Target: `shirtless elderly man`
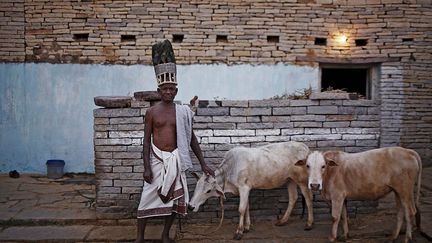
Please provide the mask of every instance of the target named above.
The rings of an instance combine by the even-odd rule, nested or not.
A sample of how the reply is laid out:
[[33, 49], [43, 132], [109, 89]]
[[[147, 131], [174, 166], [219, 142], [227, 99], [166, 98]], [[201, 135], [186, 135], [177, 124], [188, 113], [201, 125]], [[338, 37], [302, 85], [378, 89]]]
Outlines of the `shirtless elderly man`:
[[174, 99], [177, 93], [176, 67], [174, 55], [171, 44], [168, 40], [153, 45], [152, 51], [152, 59], [158, 83], [158, 91], [161, 96], [161, 102], [146, 111], [145, 120], [143, 153], [144, 163], [144, 184], [137, 215], [137, 237], [136, 242], [143, 242], [147, 219], [152, 217], [165, 216], [165, 223], [162, 235], [162, 242], [169, 242], [169, 232], [175, 218], [176, 214], [186, 215], [189, 199], [185, 171], [191, 168], [192, 164], [189, 152], [189, 146], [198, 158], [204, 173], [214, 176], [214, 172], [206, 165], [196, 137], [192, 129], [192, 120], [193, 114], [188, 106], [175, 104]]

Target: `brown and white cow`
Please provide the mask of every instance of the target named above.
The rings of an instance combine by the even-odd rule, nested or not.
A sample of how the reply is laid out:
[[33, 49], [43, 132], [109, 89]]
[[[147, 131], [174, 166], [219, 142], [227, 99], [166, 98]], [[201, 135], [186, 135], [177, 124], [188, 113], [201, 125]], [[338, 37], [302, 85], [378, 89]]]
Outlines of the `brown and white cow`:
[[[396, 227], [391, 237], [392, 241], [397, 240], [405, 214], [406, 232], [405, 242], [412, 241], [412, 223], [415, 214], [417, 217], [417, 227], [420, 228], [420, 215], [418, 209], [419, 195], [421, 180], [421, 174], [422, 166], [420, 156], [413, 150], [407, 149], [400, 147], [388, 147], [357, 153], [348, 153], [337, 151], [320, 152], [316, 151], [312, 152], [306, 160], [300, 160], [295, 164], [302, 167], [308, 175], [308, 184], [310, 189], [315, 190], [321, 190], [322, 197], [327, 200], [331, 200], [333, 222], [331, 235], [328, 240], [333, 241], [337, 238], [337, 227], [342, 213], [343, 232], [342, 238], [348, 238], [348, 229], [346, 205], [344, 203], [344, 199], [367, 200], [375, 200], [380, 198], [393, 191], [395, 194], [397, 209], [397, 222]], [[414, 190], [417, 181], [417, 194], [414, 201]]]
[[240, 195], [239, 210], [240, 215], [239, 224], [234, 236], [234, 239], [240, 240], [244, 231], [247, 232], [250, 228], [250, 221], [248, 197], [251, 189], [270, 189], [277, 188], [287, 183], [289, 196], [289, 203], [287, 209], [282, 218], [278, 220], [277, 225], [282, 225], [286, 224], [293, 208], [298, 197], [296, 185], [299, 185], [306, 202], [308, 210], [308, 221], [305, 230], [311, 229], [313, 222], [313, 215], [312, 194], [307, 185], [307, 175], [301, 173], [302, 169], [294, 165], [299, 160], [306, 159], [309, 152], [308, 148], [305, 144], [297, 142], [282, 142], [254, 148], [237, 147], [230, 150], [225, 154], [223, 161], [215, 172], [215, 177], [203, 175], [199, 178], [192, 198], [189, 205], [196, 212], [203, 203], [210, 197], [224, 197], [226, 193], [231, 193], [235, 195]]

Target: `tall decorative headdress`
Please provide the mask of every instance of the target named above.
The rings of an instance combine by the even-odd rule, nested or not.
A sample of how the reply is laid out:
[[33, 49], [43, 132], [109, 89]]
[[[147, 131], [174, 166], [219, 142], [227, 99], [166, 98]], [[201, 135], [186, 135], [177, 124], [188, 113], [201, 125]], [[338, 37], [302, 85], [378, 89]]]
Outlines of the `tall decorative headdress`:
[[165, 40], [157, 43], [152, 46], [152, 60], [154, 67], [155, 72], [158, 86], [168, 83], [177, 84], [176, 73], [176, 67], [175, 58], [172, 46], [169, 40]]

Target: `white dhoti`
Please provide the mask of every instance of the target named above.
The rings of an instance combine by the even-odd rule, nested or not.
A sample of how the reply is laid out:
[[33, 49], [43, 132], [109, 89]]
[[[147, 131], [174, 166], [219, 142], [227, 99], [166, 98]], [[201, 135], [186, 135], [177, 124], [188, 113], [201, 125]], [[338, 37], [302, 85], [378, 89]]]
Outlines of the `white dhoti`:
[[189, 202], [189, 198], [186, 180], [186, 176], [185, 172], [181, 170], [180, 159], [177, 149], [171, 152], [162, 151], [152, 144], [152, 148], [153, 150], [150, 156], [150, 161], [153, 174], [153, 180], [151, 184], [144, 182], [143, 189], [137, 215], [138, 218], [142, 218], [160, 216], [170, 215], [174, 212], [183, 215], [187, 214], [187, 203]]

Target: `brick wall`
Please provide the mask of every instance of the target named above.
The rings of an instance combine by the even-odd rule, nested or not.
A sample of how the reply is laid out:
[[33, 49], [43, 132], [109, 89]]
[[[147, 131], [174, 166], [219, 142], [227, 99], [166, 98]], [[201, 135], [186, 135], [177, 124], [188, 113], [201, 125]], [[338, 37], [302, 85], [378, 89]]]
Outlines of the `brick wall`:
[[[165, 1], [158, 2], [146, 1], [45, 1], [27, 0], [11, 1], [0, 1], [0, 34], [0, 62], [98, 63], [125, 64], [150, 64], [151, 46], [155, 41], [183, 35], [183, 41], [173, 43], [178, 64], [216, 63], [237, 64], [266, 64], [285, 63], [316, 66], [322, 63], [361, 63], [376, 62], [383, 63], [380, 85], [382, 92], [382, 146], [399, 145], [416, 149], [422, 156], [424, 163], [431, 164], [432, 145], [432, 56], [430, 50], [432, 43], [432, 0], [311, 0], [273, 1]], [[336, 41], [339, 33], [347, 34], [348, 44], [339, 45]], [[326, 38], [326, 44], [315, 44], [316, 38]], [[366, 45], [356, 45], [355, 40], [367, 40]]]
[[24, 0], [1, 0], [0, 5], [0, 62], [21, 62], [25, 61], [25, 23]]
[[[353, 152], [368, 150], [379, 146], [380, 131], [379, 106], [374, 100], [318, 99], [316, 100], [279, 100], [219, 101], [201, 102], [194, 118], [194, 129], [202, 148], [206, 162], [214, 169], [219, 165], [226, 151], [235, 146], [253, 147], [275, 142], [290, 141], [304, 142], [312, 149], [335, 149]], [[133, 101], [131, 108], [111, 109], [98, 109], [94, 110], [95, 124], [95, 165], [98, 184], [97, 189], [97, 210], [102, 218], [132, 217], [136, 212], [137, 203], [143, 183], [142, 139], [143, 135], [143, 116], [150, 103]], [[256, 217], [274, 219], [286, 210], [288, 199], [286, 187], [272, 190], [255, 190], [250, 194], [251, 206], [251, 216]], [[195, 221], [218, 221], [218, 200], [212, 198], [198, 213], [189, 215], [188, 220]], [[229, 197], [225, 203], [226, 218], [237, 220], [238, 197]], [[351, 213], [372, 211], [377, 202], [351, 202], [348, 207]], [[328, 215], [329, 207], [317, 196], [315, 200], [315, 211], [317, 215]], [[192, 193], [196, 180], [188, 175], [189, 188]], [[200, 171], [199, 163], [194, 156], [194, 171]], [[294, 214], [300, 214], [300, 203], [295, 209]]]
[[[317, 57], [347, 58], [358, 57], [408, 57], [414, 53], [417, 60], [430, 59], [430, 53], [422, 52], [430, 46], [431, 8], [432, 0], [337, 0], [247, 1], [243, 0], [227, 1], [106, 1], [50, 1], [23, 0], [19, 1], [0, 1], [0, 13], [4, 20], [0, 26], [0, 30], [7, 34], [0, 46], [0, 51], [7, 51], [0, 57], [1, 61], [18, 61], [68, 63], [114, 63], [123, 64], [150, 63], [151, 46], [155, 41], [166, 38], [172, 40], [175, 35], [183, 37], [182, 41], [174, 44], [177, 59], [180, 64], [205, 63], [252, 63], [263, 64], [305, 62], [313, 65]], [[348, 43], [340, 46], [336, 41], [339, 33], [345, 33], [348, 38]], [[315, 45], [316, 37], [327, 38], [327, 45]], [[355, 39], [367, 39], [367, 46], [356, 46]], [[23, 51], [25, 40], [25, 54]]]

